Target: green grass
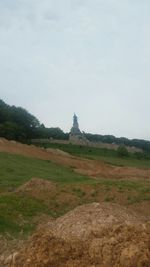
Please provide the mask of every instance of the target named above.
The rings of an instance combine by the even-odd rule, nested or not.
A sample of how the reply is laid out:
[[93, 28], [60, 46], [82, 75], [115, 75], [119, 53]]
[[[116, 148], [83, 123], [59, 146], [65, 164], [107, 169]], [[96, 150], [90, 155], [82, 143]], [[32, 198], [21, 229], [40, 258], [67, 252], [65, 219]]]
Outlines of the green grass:
[[103, 148], [95, 148], [84, 146], [68, 144], [46, 143], [48, 144], [43, 144], [44, 148], [48, 147], [60, 149], [71, 154], [72, 155], [90, 159], [101, 160], [109, 164], [115, 165], [118, 166], [128, 166], [142, 168], [150, 169], [150, 159], [143, 159], [145, 158], [137, 159], [137, 157], [133, 153], [129, 153], [129, 157], [126, 157], [122, 158], [118, 156], [117, 151], [109, 149]]
[[32, 218], [43, 213], [46, 214], [50, 214], [50, 212], [46, 206], [39, 201], [28, 197], [23, 197], [11, 194], [12, 195], [7, 194], [9, 195], [1, 195], [0, 198], [0, 232], [3, 233], [9, 233], [15, 235], [21, 233], [25, 235], [30, 233], [35, 227], [35, 223], [32, 223]]
[[[102, 193], [104, 201], [117, 202], [117, 197], [116, 192], [119, 194], [125, 194], [127, 198], [127, 204], [132, 204], [144, 201], [150, 201], [150, 183], [147, 181], [132, 181], [124, 180], [106, 179], [100, 178], [96, 180], [90, 178], [86, 176], [75, 173], [72, 168], [68, 167], [68, 168], [54, 163], [50, 161], [46, 161], [38, 159], [4, 153], [0, 153], [0, 233], [9, 233], [13, 236], [18, 236], [21, 232], [25, 237], [34, 230], [36, 226], [35, 218], [43, 214], [54, 217], [58, 217], [76, 206], [76, 205], [83, 204], [95, 201], [99, 201], [100, 194]], [[56, 182], [58, 189], [55, 195], [49, 197], [48, 201], [41, 200], [22, 194], [16, 194], [15, 189], [29, 180], [34, 177], [40, 178]], [[75, 202], [71, 202], [67, 199], [63, 201], [60, 200], [66, 193], [75, 195]], [[92, 193], [88, 194], [84, 187], [88, 184]], [[108, 156], [105, 155], [108, 161]], [[77, 154], [76, 150], [75, 154]]]
[[[109, 201], [113, 202], [114, 198], [112, 198], [111, 194], [111, 190], [114, 189], [116, 189], [116, 191], [127, 196], [128, 194], [127, 200], [127, 204], [131, 204], [138, 203], [144, 201], [150, 201], [150, 181], [133, 181], [125, 180], [101, 179], [95, 187], [98, 188], [98, 186], [101, 186], [103, 191], [104, 190], [105, 190], [107, 195], [105, 199], [105, 201]], [[110, 195], [107, 194], [110, 193]]]
[[100, 179], [98, 182], [98, 184], [107, 187], [105, 188], [110, 188], [115, 187], [119, 189], [120, 190], [122, 189], [130, 191], [131, 190], [142, 191], [144, 193], [145, 191], [150, 192], [149, 189], [150, 191], [150, 182], [142, 181], [138, 181], [122, 180], [106, 179]]
[[59, 203], [55, 203], [55, 199], [50, 199], [49, 205], [37, 199], [32, 198], [24, 195], [15, 195], [15, 189], [29, 180], [34, 177], [48, 180], [56, 182], [61, 185], [66, 184], [76, 184], [93, 183], [93, 180], [88, 177], [76, 173], [70, 168], [64, 167], [49, 161], [40, 160], [38, 159], [4, 153], [0, 153], [0, 233], [4, 233], [6, 232], [14, 235], [18, 235], [21, 231], [24, 234], [29, 234], [35, 227], [35, 223], [31, 222], [33, 218], [38, 215], [45, 214], [57, 217], [67, 211], [69, 205], [64, 206], [60, 211]]
[[83, 191], [79, 188], [73, 188], [72, 190], [77, 196], [81, 198], [85, 196], [85, 192]]
[[46, 161], [38, 159], [25, 157], [24, 156], [7, 154], [8, 153], [0, 153], [0, 192], [1, 192], [6, 189], [7, 190], [12, 191], [33, 177], [46, 179], [52, 181], [60, 183], [80, 183], [80, 182], [84, 183], [92, 181], [89, 177], [75, 173], [73, 169], [61, 166], [50, 161]]

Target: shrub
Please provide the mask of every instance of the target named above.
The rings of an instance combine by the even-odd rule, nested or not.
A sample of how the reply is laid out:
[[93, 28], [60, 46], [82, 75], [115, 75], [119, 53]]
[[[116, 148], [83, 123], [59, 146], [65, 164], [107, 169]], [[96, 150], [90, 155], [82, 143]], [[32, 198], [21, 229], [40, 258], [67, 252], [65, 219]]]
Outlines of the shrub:
[[128, 157], [129, 155], [129, 153], [127, 149], [124, 145], [120, 145], [117, 150], [117, 153], [119, 157]]

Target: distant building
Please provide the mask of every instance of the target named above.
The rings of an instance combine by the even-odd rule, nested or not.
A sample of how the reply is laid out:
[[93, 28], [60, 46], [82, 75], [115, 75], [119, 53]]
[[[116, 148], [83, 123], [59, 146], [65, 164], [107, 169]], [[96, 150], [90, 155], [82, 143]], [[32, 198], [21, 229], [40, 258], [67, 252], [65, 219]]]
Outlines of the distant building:
[[73, 121], [73, 125], [70, 132], [69, 138], [69, 142], [73, 144], [83, 144], [81, 145], [88, 143], [88, 141], [84, 135], [80, 130], [79, 127], [78, 118], [74, 112]]
[[[103, 148], [117, 150], [119, 146], [118, 144], [112, 143], [106, 143], [94, 141], [93, 142], [88, 140], [85, 135], [83, 131], [82, 133], [79, 128], [78, 118], [75, 113], [73, 116], [73, 123], [69, 136], [69, 140], [59, 140], [51, 138], [49, 139], [32, 139], [31, 141], [34, 143], [50, 143], [67, 144], [71, 144], [69, 143], [76, 145], [86, 146], [90, 147]], [[134, 147], [126, 146], [127, 150], [132, 153], [139, 152], [143, 153], [143, 150], [136, 147]]]
[[70, 132], [71, 135], [82, 135], [81, 131], [80, 131], [78, 122], [78, 118], [74, 112], [73, 121], [73, 125]]

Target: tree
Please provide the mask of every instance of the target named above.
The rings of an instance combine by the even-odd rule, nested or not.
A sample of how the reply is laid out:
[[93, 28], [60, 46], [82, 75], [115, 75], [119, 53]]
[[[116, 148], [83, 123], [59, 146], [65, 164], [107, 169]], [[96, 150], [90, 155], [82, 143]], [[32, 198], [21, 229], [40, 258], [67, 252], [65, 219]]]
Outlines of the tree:
[[0, 124], [0, 136], [4, 137], [10, 140], [13, 140], [24, 141], [28, 138], [27, 137], [25, 129], [21, 126], [16, 124], [16, 123], [9, 121], [4, 122], [6, 123]]
[[26, 110], [20, 107], [11, 106], [7, 105], [4, 101], [0, 100], [0, 136], [4, 137], [8, 139], [12, 139], [20, 141], [26, 141], [29, 139], [34, 138], [35, 133], [35, 129], [36, 129], [40, 126], [38, 119]]

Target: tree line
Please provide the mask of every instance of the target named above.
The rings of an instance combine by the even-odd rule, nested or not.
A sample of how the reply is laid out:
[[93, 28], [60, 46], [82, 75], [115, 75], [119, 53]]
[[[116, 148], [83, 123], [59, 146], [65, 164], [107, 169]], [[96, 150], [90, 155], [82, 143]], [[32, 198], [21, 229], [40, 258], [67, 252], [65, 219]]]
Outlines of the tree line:
[[2, 100], [0, 100], [0, 136], [6, 138], [10, 140], [16, 140], [22, 142], [30, 142], [31, 139], [38, 138], [47, 138], [62, 139], [64, 140], [69, 138], [69, 135], [64, 133], [59, 127], [54, 128], [56, 127], [47, 128], [43, 125], [45, 124], [40, 124], [39, 120], [33, 115], [28, 112], [28, 111], [21, 107], [11, 106], [7, 104]]
[[[30, 140], [35, 138], [42, 139], [47, 139], [51, 138], [61, 140], [69, 140], [69, 133], [65, 133], [58, 127], [52, 127], [48, 128], [41, 124], [37, 118], [22, 107], [11, 106], [7, 104], [2, 100], [0, 100], [0, 136], [12, 140], [12, 139], [17, 141], [24, 142], [30, 142]], [[123, 144], [126, 146], [133, 146], [144, 150], [145, 151], [150, 151], [150, 141], [147, 140], [135, 139], [130, 140], [130, 139], [124, 137], [118, 138], [112, 135], [102, 135], [98, 134], [84, 133], [87, 139], [92, 142], [98, 142], [114, 144], [119, 144], [117, 145]]]
[[100, 142], [104, 143], [115, 144], [122, 145], [122, 144], [126, 146], [135, 147], [142, 149], [145, 151], [150, 151], [150, 141], [141, 139], [130, 139], [123, 137], [118, 138], [112, 135], [107, 135], [93, 134], [87, 133], [85, 135], [88, 140], [92, 142]]

